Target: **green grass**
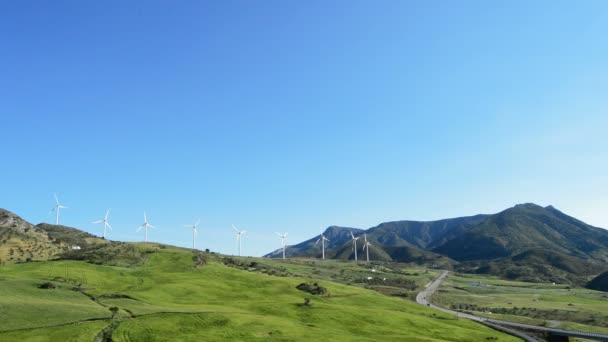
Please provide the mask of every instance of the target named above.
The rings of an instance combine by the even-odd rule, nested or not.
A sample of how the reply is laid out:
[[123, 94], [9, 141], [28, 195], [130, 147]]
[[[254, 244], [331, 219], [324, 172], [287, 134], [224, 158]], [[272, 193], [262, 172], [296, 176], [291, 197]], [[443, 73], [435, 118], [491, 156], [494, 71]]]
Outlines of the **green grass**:
[[69, 285], [57, 283], [58, 288], [50, 290], [39, 289], [37, 285], [42, 281], [32, 280], [12, 280], [0, 280], [0, 319], [2, 323], [0, 331], [16, 329], [47, 326], [94, 318], [109, 318], [110, 314], [108, 310], [95, 303], [79, 292], [71, 290]]
[[[179, 341], [264, 340], [297, 341], [305, 340], [328, 341], [370, 341], [379, 340], [436, 341], [480, 341], [496, 335], [499, 341], [519, 341], [514, 338], [475, 323], [450, 316], [399, 298], [391, 297], [357, 286], [346, 285], [348, 277], [357, 278], [370, 272], [366, 265], [337, 262], [326, 266], [310, 265], [298, 261], [293, 264], [264, 259], [250, 259], [274, 267], [283, 267], [296, 276], [282, 277], [271, 276], [257, 271], [226, 266], [214, 260], [199, 268], [194, 269], [190, 250], [175, 248], [160, 248], [137, 246], [146, 257], [142, 266], [132, 267], [101, 266], [77, 261], [38, 262], [0, 267], [0, 297], [2, 330], [25, 329], [0, 334], [0, 340], [70, 340], [90, 341], [109, 321], [61, 326], [57, 325], [93, 318], [111, 316], [110, 307], [120, 308], [113, 320], [115, 327], [112, 338], [116, 341]], [[435, 275], [419, 270], [383, 269], [378, 271], [388, 277], [409, 276], [424, 284]], [[330, 296], [313, 296], [296, 289], [297, 285], [305, 281], [317, 282], [329, 290]], [[51, 279], [59, 288], [50, 290], [39, 289], [36, 285]], [[311, 297], [311, 306], [303, 305], [305, 297]], [[72, 289], [78, 284], [84, 293]]]
[[29, 330], [0, 333], [0, 341], [7, 342], [17, 341], [21, 342], [25, 341], [30, 342], [51, 342], [60, 341], [71, 342], [92, 341], [99, 331], [109, 324], [107, 322], [88, 322], [77, 324]]
[[[467, 311], [476, 311], [475, 314], [518, 322], [535, 323], [540, 325], [547, 320], [560, 321], [559, 328], [565, 328], [575, 323], [579, 330], [597, 331], [598, 327], [608, 327], [608, 297], [606, 293], [587, 289], [546, 283], [528, 283], [502, 280], [492, 277], [476, 275], [460, 275], [451, 275], [442, 285], [432, 298], [435, 303], [450, 308], [463, 308], [468, 304]], [[471, 309], [471, 304], [479, 307]], [[477, 283], [481, 281], [482, 287]]]

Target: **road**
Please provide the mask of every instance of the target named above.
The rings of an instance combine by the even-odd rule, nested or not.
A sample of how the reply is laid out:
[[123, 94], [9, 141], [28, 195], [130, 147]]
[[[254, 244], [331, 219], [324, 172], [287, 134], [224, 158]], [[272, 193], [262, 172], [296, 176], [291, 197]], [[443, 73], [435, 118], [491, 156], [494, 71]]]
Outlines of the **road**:
[[437, 306], [429, 302], [431, 296], [436, 290], [448, 275], [449, 271], [444, 271], [437, 279], [430, 284], [421, 292], [416, 297], [416, 302], [443, 312], [463, 318], [469, 319], [498, 329], [522, 338], [527, 341], [541, 341], [541, 340], [509, 328], [516, 328], [534, 331], [540, 331], [549, 332], [556, 335], [576, 337], [602, 341], [608, 341], [608, 335], [590, 332], [558, 329], [510, 322], [506, 321], [496, 320], [455, 311]]

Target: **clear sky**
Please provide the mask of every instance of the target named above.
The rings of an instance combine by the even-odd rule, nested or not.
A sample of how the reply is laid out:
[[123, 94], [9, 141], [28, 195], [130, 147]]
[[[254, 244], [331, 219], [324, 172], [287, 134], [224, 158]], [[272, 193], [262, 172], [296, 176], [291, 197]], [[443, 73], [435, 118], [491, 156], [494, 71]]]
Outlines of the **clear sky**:
[[259, 256], [281, 246], [275, 232], [289, 231], [289, 243], [301, 242], [331, 225], [368, 228], [384, 221], [404, 219], [428, 220], [500, 211], [518, 203], [550, 204], [593, 225], [608, 228], [608, 1], [77, 1], [0, 1], [0, 122], [2, 154], [0, 161], [0, 205], [34, 223], [52, 220], [53, 193], [57, 193], [65, 206], [61, 223], [101, 235], [101, 226], [90, 224], [110, 208], [111, 239], [132, 241], [144, 239], [135, 229], [143, 220], [144, 209], [157, 229], [150, 232], [150, 240], [189, 247], [191, 232], [182, 226], [201, 218], [202, 229], [197, 246], [225, 253], [236, 251], [231, 223], [249, 231], [243, 241], [243, 254]]

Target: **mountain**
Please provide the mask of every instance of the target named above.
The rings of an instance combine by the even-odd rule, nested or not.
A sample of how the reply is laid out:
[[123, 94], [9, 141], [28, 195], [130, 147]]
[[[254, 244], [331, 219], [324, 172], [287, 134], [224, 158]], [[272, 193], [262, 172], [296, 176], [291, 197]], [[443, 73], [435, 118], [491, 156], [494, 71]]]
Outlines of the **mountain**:
[[[329, 226], [323, 233], [325, 237], [329, 240], [325, 242], [326, 251], [339, 248], [341, 247], [351, 240], [351, 233], [356, 236], [361, 234], [364, 230], [357, 228], [334, 226]], [[319, 239], [320, 234], [318, 236], [292, 246], [286, 249], [286, 256], [289, 257], [298, 256], [317, 257], [321, 257], [322, 252], [321, 249], [321, 243], [315, 244]], [[278, 257], [282, 256], [282, 249], [278, 249], [264, 256], [266, 257]]]
[[606, 272], [601, 274], [589, 282], [587, 285], [588, 288], [596, 290], [608, 292], [608, 272]]
[[[563, 282], [580, 281], [589, 275], [596, 275], [608, 269], [608, 231], [587, 224], [563, 213], [552, 206], [544, 207], [529, 203], [514, 206], [496, 214], [471, 216], [426, 222], [406, 220], [382, 223], [366, 230], [333, 226], [324, 231], [326, 236], [339, 232], [336, 239], [326, 246], [326, 257], [341, 259], [353, 259], [350, 231], [357, 237], [365, 234], [372, 245], [370, 256], [372, 260], [411, 262], [431, 264], [452, 265], [460, 263], [459, 269], [479, 273], [489, 273], [512, 279]], [[314, 245], [319, 235], [304, 242], [287, 248], [287, 255], [292, 256], [320, 257], [320, 245]], [[363, 255], [362, 244], [359, 244], [359, 255]], [[274, 252], [266, 256], [274, 257], [278, 254]]]
[[581, 258], [592, 258], [603, 261], [608, 261], [608, 231], [588, 225], [583, 222], [564, 214], [551, 206], [544, 208], [534, 204], [522, 204], [487, 217], [477, 224], [469, 227], [459, 234], [432, 250], [437, 253], [442, 254], [459, 261], [493, 259], [512, 256], [533, 249], [548, 250]]
[[477, 216], [464, 217], [427, 222], [415, 221], [398, 221], [382, 223], [367, 230], [368, 238], [374, 240], [382, 245], [391, 246], [412, 246], [424, 249], [440, 245], [456, 234], [465, 230], [470, 226], [478, 223], [485, 219], [488, 215], [475, 215]]

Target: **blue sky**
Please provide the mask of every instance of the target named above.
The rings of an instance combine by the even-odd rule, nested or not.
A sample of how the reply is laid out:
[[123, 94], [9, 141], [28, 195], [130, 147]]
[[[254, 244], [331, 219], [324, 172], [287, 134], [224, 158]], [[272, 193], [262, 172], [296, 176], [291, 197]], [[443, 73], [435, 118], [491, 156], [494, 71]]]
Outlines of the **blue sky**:
[[191, 245], [191, 235], [183, 225], [201, 218], [202, 230], [197, 246], [227, 253], [236, 251], [231, 223], [251, 232], [243, 239], [243, 254], [261, 255], [281, 246], [276, 231], [288, 231], [290, 244], [309, 238], [331, 224], [367, 228], [384, 221], [404, 219], [428, 220], [498, 211], [527, 201], [554, 206], [595, 226], [608, 227], [608, 138], [608, 3], [604, 1], [229, 1], [5, 1], [0, 3], [0, 118], [2, 133], [0, 205], [34, 223], [52, 220], [53, 192], [70, 208], [62, 212], [62, 222], [100, 235], [101, 227], [92, 224], [110, 207], [111, 239], [135, 241], [144, 237], [134, 232], [146, 209], [151, 223], [159, 228], [149, 233], [152, 240], [183, 246]]

